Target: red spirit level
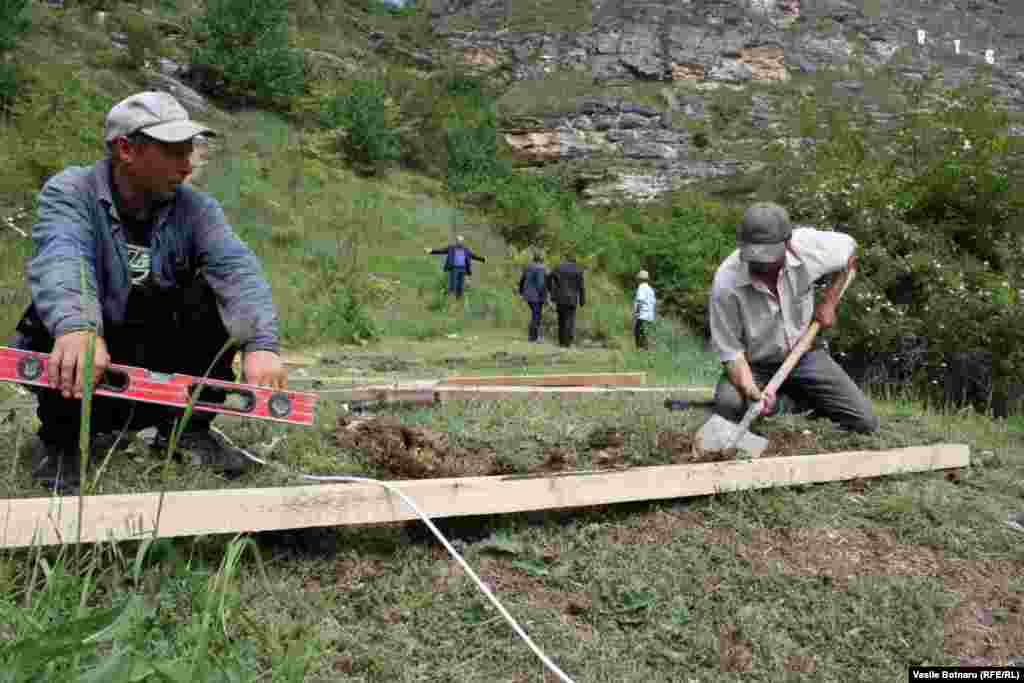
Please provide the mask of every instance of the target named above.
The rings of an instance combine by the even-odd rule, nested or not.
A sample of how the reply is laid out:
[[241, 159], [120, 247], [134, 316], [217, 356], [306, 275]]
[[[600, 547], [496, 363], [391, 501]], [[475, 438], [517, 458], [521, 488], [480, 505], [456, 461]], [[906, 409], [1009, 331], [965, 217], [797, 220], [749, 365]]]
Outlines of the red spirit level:
[[[95, 389], [96, 395], [127, 399], [185, 409], [192, 393], [201, 382], [203, 386], [193, 409], [205, 411], [309, 426], [314, 424], [317, 393], [282, 391], [269, 388], [210, 379], [203, 380], [188, 375], [159, 373], [131, 366], [111, 365]], [[53, 389], [48, 380], [48, 354], [19, 350], [0, 346], [0, 381], [9, 381]]]

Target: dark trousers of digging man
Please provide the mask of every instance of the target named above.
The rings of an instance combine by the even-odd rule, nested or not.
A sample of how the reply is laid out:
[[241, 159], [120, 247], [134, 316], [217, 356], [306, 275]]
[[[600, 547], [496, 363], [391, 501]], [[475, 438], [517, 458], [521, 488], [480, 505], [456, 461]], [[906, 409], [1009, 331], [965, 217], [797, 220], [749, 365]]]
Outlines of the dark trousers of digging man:
[[[879, 421], [868, 398], [822, 346], [806, 352], [779, 389], [776, 414], [813, 411], [813, 416], [829, 418], [844, 428], [855, 432], [868, 433], [878, 430]], [[715, 413], [732, 422], [739, 422], [746, 410], [748, 403], [724, 374], [715, 389]], [[751, 370], [758, 386], [765, 386], [782, 363], [751, 363]]]

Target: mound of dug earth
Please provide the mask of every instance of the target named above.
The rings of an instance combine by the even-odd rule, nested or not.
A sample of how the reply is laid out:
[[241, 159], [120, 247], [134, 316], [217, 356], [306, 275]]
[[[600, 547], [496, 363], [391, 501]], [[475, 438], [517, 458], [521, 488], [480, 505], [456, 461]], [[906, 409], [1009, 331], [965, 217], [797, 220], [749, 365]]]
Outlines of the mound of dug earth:
[[480, 476], [507, 473], [507, 470], [497, 464], [495, 451], [486, 447], [453, 446], [447, 434], [421, 427], [411, 427], [392, 417], [351, 418], [343, 416], [339, 418], [335, 438], [340, 448], [359, 452], [373, 468], [391, 477], [404, 478], [430, 478]]

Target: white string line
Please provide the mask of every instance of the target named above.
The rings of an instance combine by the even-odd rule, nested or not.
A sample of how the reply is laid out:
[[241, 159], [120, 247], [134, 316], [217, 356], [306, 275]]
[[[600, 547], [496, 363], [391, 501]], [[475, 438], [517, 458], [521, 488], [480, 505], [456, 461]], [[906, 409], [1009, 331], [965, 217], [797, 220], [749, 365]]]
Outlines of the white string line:
[[[455, 559], [519, 636], [548, 669], [564, 683], [576, 683], [565, 673], [539, 648], [475, 572], [433, 523], [428, 516], [419, 509], [414, 502], [399, 489], [390, 483], [369, 478], [348, 476], [326, 476], [312, 475], [296, 472], [282, 464], [261, 459], [235, 444], [229, 437], [216, 427], [211, 425], [210, 429], [250, 460], [261, 465], [274, 467], [291, 475], [305, 480], [319, 482], [347, 482], [379, 485], [400, 498], [424, 523]], [[283, 436], [271, 442], [269, 448], [273, 448]]]

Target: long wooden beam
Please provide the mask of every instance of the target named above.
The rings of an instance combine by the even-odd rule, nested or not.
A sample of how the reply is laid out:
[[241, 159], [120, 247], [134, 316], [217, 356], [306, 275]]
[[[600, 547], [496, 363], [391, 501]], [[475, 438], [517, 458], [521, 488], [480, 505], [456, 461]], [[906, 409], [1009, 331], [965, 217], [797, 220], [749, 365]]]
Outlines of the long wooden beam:
[[589, 386], [567, 387], [554, 386], [550, 387], [530, 386], [460, 386], [448, 387], [438, 385], [434, 390], [438, 401], [442, 402], [454, 400], [492, 400], [529, 399], [555, 397], [563, 399], [590, 398], [604, 396], [631, 395], [659, 393], [672, 394], [688, 400], [710, 399], [713, 390], [702, 387], [608, 387]]
[[548, 387], [534, 386], [448, 386], [437, 384], [424, 383], [416, 384], [366, 385], [322, 390], [317, 393], [333, 400], [362, 400], [392, 402], [404, 402], [425, 404], [456, 400], [502, 400], [556, 397], [569, 399], [619, 395], [646, 394], [669, 394], [688, 400], [706, 400], [711, 398], [713, 390], [705, 387], [644, 386], [640, 387], [552, 386]]
[[633, 386], [646, 384], [646, 372], [635, 373], [595, 373], [573, 374], [511, 375], [497, 376], [453, 376], [441, 380], [439, 386], [545, 386], [568, 387], [597, 386]]
[[[700, 464], [639, 467], [624, 470], [575, 472], [554, 474], [433, 479], [393, 482], [429, 516], [442, 517], [504, 513], [706, 495], [742, 490], [854, 479], [969, 466], [969, 446], [960, 444], [942, 444], [885, 451], [861, 451]], [[377, 485], [358, 483], [266, 488], [168, 492], [165, 497], [158, 536], [172, 537], [282, 529], [382, 523], [414, 519], [414, 514], [393, 494]], [[75, 496], [0, 500], [0, 547], [11, 548], [75, 541], [79, 502]], [[152, 536], [159, 493], [91, 496], [85, 499], [81, 541], [91, 542]]]

